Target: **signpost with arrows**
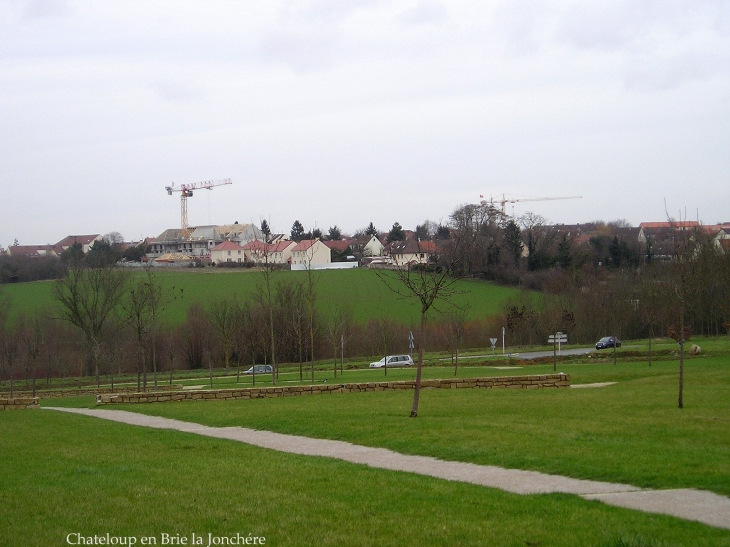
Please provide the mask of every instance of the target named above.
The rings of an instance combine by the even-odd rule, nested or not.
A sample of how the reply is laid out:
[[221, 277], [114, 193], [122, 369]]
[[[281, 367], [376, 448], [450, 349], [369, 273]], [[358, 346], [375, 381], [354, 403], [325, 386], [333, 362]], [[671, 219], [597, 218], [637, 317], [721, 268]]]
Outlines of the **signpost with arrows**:
[[548, 339], [548, 343], [553, 343], [554, 349], [554, 371], [556, 371], [556, 363], [557, 359], [556, 358], [557, 354], [560, 350], [560, 344], [567, 343], [567, 334], [560, 332], [558, 332], [553, 335], [550, 335]]

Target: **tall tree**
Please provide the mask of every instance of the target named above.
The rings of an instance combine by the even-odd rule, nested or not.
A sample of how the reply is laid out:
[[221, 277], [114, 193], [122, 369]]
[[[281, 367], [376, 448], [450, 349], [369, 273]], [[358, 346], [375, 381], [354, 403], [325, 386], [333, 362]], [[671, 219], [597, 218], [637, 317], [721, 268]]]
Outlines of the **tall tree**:
[[64, 277], [56, 281], [53, 286], [53, 293], [58, 303], [60, 317], [75, 326], [83, 333], [89, 353], [89, 370], [94, 372], [98, 387], [99, 383], [99, 358], [107, 324], [111, 317], [120, 312], [120, 304], [126, 293], [129, 281], [129, 272], [112, 266], [89, 268], [75, 266], [70, 268]]
[[[273, 385], [276, 385], [278, 373], [277, 368], [276, 340], [274, 314], [275, 312], [275, 289], [274, 282], [277, 271], [277, 266], [273, 261], [272, 255], [269, 242], [264, 242], [262, 253], [262, 259], [260, 263], [260, 275], [258, 283], [258, 296], [261, 307], [265, 310], [268, 317], [268, 329], [269, 337], [268, 348], [271, 353], [272, 379]], [[295, 220], [295, 226], [298, 224], [303, 233], [303, 228], [299, 222]], [[294, 232], [294, 226], [291, 231]]]
[[514, 263], [515, 268], [519, 269], [520, 261], [524, 247], [522, 236], [522, 232], [518, 224], [511, 217], [504, 227], [504, 241], [507, 248]]
[[92, 268], [102, 268], [112, 266], [121, 258], [122, 251], [120, 246], [110, 244], [107, 240], [96, 240], [87, 254], [85, 259], [88, 266]]
[[14, 368], [19, 348], [17, 326], [11, 323], [10, 316], [11, 305], [10, 300], [0, 295], [0, 363], [3, 369], [8, 375], [10, 383], [10, 397], [13, 398], [13, 388]]
[[260, 229], [262, 233], [264, 236], [266, 242], [270, 242], [271, 234], [271, 229], [267, 220], [266, 219], [262, 219], [261, 221], [261, 225]]
[[304, 239], [305, 231], [303, 226], [299, 220], [295, 220], [293, 224], [290, 232], [290, 236], [293, 241], [299, 242]]
[[225, 370], [227, 375], [229, 374], [231, 353], [233, 349], [235, 334], [237, 311], [238, 306], [237, 302], [227, 299], [220, 299], [211, 303], [208, 308], [208, 314], [211, 325], [217, 337], [220, 346], [223, 352]]
[[340, 240], [342, 237], [341, 229], [336, 225], [331, 227], [328, 230], [328, 240], [333, 241]]
[[299, 368], [300, 381], [303, 381], [303, 362], [307, 339], [307, 320], [308, 312], [306, 302], [306, 291], [305, 284], [300, 281], [296, 281], [286, 284], [279, 284], [277, 290], [277, 299], [279, 306], [284, 312], [287, 337], [294, 343], [297, 353]]
[[399, 223], [395, 222], [392, 227], [388, 234], [387, 239], [388, 242], [399, 241], [405, 241], [406, 237], [405, 231]]
[[154, 383], [156, 389], [158, 380], [156, 354], [155, 347], [152, 342], [158, 327], [159, 319], [159, 313], [169, 299], [160, 285], [152, 268], [148, 266], [145, 270], [144, 276], [138, 276], [130, 282], [129, 291], [123, 303], [126, 321], [131, 325], [134, 330], [138, 348], [139, 362], [138, 373], [142, 372], [145, 389], [147, 385], [147, 368], [146, 351], [151, 345]]
[[373, 222], [370, 222], [367, 228], [365, 229], [364, 234], [367, 235], [374, 236], [378, 237], [378, 231], [376, 227], [374, 226]]

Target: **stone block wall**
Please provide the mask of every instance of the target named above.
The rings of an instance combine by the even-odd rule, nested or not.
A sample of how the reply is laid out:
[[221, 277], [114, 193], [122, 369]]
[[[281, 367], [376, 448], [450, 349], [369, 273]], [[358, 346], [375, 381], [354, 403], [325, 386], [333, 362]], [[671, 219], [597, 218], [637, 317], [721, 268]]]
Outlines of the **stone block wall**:
[[[257, 387], [210, 390], [109, 394], [97, 394], [97, 404], [125, 404], [159, 402], [271, 398], [275, 397], [395, 390], [414, 390], [415, 380], [408, 381], [325, 384], [295, 386]], [[501, 388], [522, 389], [561, 388], [570, 386], [570, 376], [565, 374], [550, 374], [546, 375], [511, 376], [505, 377], [465, 378], [422, 380], [421, 385], [422, 389], [445, 389], [478, 388], [497, 389]]]
[[33, 409], [40, 408], [38, 396], [34, 398], [30, 397], [27, 398], [16, 397], [12, 398], [0, 398], [0, 410], [10, 410]]
[[[97, 388], [54, 390], [43, 390], [38, 388], [35, 395], [43, 399], [79, 396], [86, 396], [104, 394], [117, 394], [131, 392], [136, 393], [135, 388], [131, 387], [116, 387], [113, 392], [111, 388]], [[159, 385], [156, 390], [152, 387], [148, 386], [147, 392], [174, 391], [181, 390], [183, 386], [180, 384], [167, 385]], [[33, 391], [15, 390], [13, 396], [16, 398], [33, 398]], [[0, 398], [4, 397], [9, 398], [9, 392], [1, 392]]]

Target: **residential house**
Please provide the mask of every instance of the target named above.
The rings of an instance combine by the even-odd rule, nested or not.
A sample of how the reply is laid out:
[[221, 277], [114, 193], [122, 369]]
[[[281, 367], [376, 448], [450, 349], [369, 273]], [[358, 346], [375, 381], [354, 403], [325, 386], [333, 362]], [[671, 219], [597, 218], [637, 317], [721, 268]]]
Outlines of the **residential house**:
[[435, 243], [431, 241], [420, 241], [413, 239], [403, 241], [395, 241], [388, 244], [384, 249], [384, 253], [391, 257], [393, 264], [400, 266], [411, 265], [416, 263], [423, 264], [427, 263], [431, 257], [437, 253], [437, 248]]
[[723, 225], [717, 232], [713, 238], [715, 242], [719, 249], [726, 253], [730, 252], [730, 226], [725, 226]]
[[291, 262], [292, 266], [301, 266], [307, 269], [313, 266], [331, 263], [331, 256], [330, 249], [321, 240], [317, 239], [311, 240], [301, 240], [293, 249], [292, 247]]
[[291, 262], [292, 250], [297, 246], [296, 242], [288, 240], [280, 241], [273, 243], [268, 243], [258, 240], [253, 240], [242, 247], [245, 254], [245, 261], [260, 264], [264, 263], [275, 264], [287, 264]]
[[366, 257], [382, 256], [384, 246], [377, 237], [369, 235], [360, 235], [353, 239], [350, 246], [355, 256], [360, 259]]
[[55, 252], [59, 255], [74, 244], [81, 244], [84, 255], [88, 252], [96, 241], [101, 241], [103, 237], [99, 234], [92, 234], [90, 235], [70, 235], [55, 244], [56, 249]]
[[245, 261], [245, 252], [243, 247], [232, 241], [224, 241], [210, 249], [210, 255], [211, 261], [215, 264], [219, 264], [229, 262], [241, 263]]
[[24, 256], [33, 258], [50, 256], [57, 257], [60, 251], [57, 253], [58, 247], [51, 245], [11, 245], [7, 250], [7, 254], [13, 257]]

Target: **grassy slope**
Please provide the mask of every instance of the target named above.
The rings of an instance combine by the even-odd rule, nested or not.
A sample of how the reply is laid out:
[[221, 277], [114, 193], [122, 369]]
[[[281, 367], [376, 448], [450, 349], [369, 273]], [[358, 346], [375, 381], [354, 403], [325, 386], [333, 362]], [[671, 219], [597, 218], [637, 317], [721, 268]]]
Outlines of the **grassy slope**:
[[[685, 409], [677, 410], [677, 361], [657, 362], [650, 370], [645, 363], [562, 365], [559, 370], [571, 374], [574, 384], [616, 380], [619, 384], [599, 389], [539, 390], [436, 390], [423, 393], [418, 420], [407, 419], [412, 396], [411, 392], [386, 392], [229, 402], [190, 403], [128, 406], [129, 410], [218, 426], [241, 426], [325, 438], [340, 439], [366, 445], [387, 447], [400, 452], [429, 455], [447, 459], [536, 470], [582, 478], [627, 483], [650, 488], [693, 487], [730, 495], [730, 370], [725, 357], [690, 360], [686, 372]], [[551, 366], [542, 365], [503, 374], [545, 373], [553, 371]], [[435, 376], [448, 377], [447, 369], [436, 369]]]
[[153, 430], [48, 411], [0, 412], [0, 507], [0, 545], [63, 546], [68, 533], [157, 537], [159, 546], [162, 533], [231, 535], [237, 533], [266, 536], [266, 546], [315, 545], [391, 546], [402, 545], [578, 546], [658, 545], [675, 546], [730, 546], [730, 532], [664, 516], [619, 509], [565, 495], [518, 496], [491, 489], [406, 474], [373, 469], [332, 460], [283, 454], [234, 442], [169, 431]]
[[[400, 298], [389, 290], [376, 273], [368, 270], [328, 270], [314, 273], [317, 278], [317, 296], [320, 309], [324, 310], [334, 302], [344, 302], [352, 306], [356, 322], [362, 323], [371, 318], [384, 315], [406, 324], [418, 323], [418, 308], [413, 301]], [[256, 292], [260, 277], [256, 272], [245, 270], [208, 270], [162, 271], [157, 274], [160, 281], [175, 297], [168, 305], [164, 313], [165, 320], [176, 324], [184, 319], [187, 307], [197, 300], [203, 303], [235, 295], [243, 300]], [[469, 304], [472, 319], [494, 315], [505, 300], [517, 293], [516, 289], [501, 287], [487, 283], [463, 280], [459, 282], [459, 289], [464, 293], [457, 294], [454, 301], [459, 304]], [[36, 282], [3, 286], [4, 293], [11, 298], [17, 307], [30, 312], [55, 305], [52, 295], [52, 282]], [[306, 272], [285, 271], [277, 274], [276, 281], [306, 280]]]

